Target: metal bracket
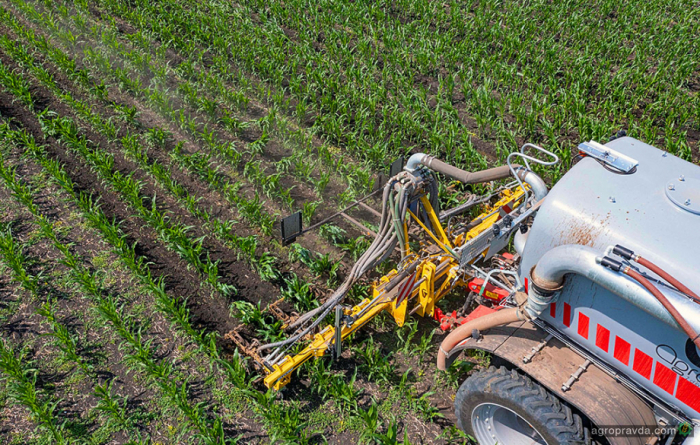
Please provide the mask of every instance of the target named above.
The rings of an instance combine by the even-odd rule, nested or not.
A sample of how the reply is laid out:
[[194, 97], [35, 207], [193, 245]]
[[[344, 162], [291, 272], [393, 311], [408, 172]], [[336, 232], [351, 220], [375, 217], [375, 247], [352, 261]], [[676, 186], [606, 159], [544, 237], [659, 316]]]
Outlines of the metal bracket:
[[436, 273], [437, 267], [433, 262], [425, 262], [421, 271], [421, 277], [425, 280], [419, 285], [418, 301], [420, 309], [418, 312], [420, 316], [433, 316], [435, 303], [434, 294], [434, 278]]
[[[586, 360], [570, 377], [562, 386], [561, 390], [564, 392], [568, 391], [586, 370], [591, 363], [591, 360]], [[551, 338], [551, 333], [550, 336]]]
[[334, 343], [335, 341], [334, 355], [334, 359], [339, 360], [342, 352], [341, 347], [342, 342], [341, 327], [344, 316], [344, 312], [343, 307], [339, 305], [335, 307], [335, 336]]
[[628, 173], [638, 165], [638, 161], [593, 140], [579, 144], [578, 149], [583, 153], [617, 169], [625, 173]]
[[523, 357], [523, 363], [529, 363], [533, 359], [535, 355], [541, 351], [553, 337], [550, 333], [546, 338], [542, 340], [539, 344], [531, 348], [531, 352], [527, 354], [527, 355]]

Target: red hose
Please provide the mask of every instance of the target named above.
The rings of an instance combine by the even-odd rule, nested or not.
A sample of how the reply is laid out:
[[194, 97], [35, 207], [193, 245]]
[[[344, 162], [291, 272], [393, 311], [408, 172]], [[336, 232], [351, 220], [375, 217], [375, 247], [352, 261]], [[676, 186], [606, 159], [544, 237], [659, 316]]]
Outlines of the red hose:
[[652, 283], [643, 276], [629, 267], [627, 267], [622, 271], [624, 273], [637, 281], [651, 293], [664, 307], [671, 315], [681, 328], [699, 349], [700, 347], [700, 339], [698, 335], [694, 330], [677, 310], [663, 294], [659, 289], [655, 287]]
[[665, 280], [681, 292], [689, 296], [694, 300], [700, 304], [700, 297], [691, 290], [665, 271], [650, 261], [640, 256], [637, 256], [636, 261], [639, 264], [647, 268]]

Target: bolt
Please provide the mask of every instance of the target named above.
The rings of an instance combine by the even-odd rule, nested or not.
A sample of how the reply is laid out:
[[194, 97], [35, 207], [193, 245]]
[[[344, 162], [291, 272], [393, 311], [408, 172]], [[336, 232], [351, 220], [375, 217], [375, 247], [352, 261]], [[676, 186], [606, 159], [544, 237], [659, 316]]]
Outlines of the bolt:
[[614, 196], [610, 196], [609, 199], [609, 200], [611, 203], [615, 203], [616, 201]]
[[680, 175], [679, 180], [679, 181], [683, 182], [681, 181], [685, 181], [684, 175]]
[[690, 199], [686, 199], [685, 204], [686, 206], [690, 206], [691, 202], [691, 200]]
[[673, 184], [669, 184], [668, 189], [672, 191], [675, 190], [675, 186]]
[[667, 157], [667, 152], [663, 152], [662, 157]]

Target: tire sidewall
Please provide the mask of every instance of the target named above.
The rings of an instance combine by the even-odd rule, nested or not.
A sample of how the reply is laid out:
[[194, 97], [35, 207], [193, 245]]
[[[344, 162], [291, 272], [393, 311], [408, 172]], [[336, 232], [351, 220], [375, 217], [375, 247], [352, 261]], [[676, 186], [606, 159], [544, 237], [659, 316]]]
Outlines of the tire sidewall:
[[476, 435], [471, 422], [472, 413], [476, 407], [484, 403], [490, 403], [499, 405], [507, 408], [511, 410], [528, 422], [540, 435], [545, 440], [548, 445], [568, 445], [566, 444], [560, 444], [559, 440], [550, 434], [547, 427], [539, 420], [517, 403], [505, 398], [500, 397], [496, 394], [489, 392], [484, 392], [480, 393], [470, 393], [462, 401], [461, 406], [457, 406], [457, 412], [458, 426], [469, 435], [476, 439]]

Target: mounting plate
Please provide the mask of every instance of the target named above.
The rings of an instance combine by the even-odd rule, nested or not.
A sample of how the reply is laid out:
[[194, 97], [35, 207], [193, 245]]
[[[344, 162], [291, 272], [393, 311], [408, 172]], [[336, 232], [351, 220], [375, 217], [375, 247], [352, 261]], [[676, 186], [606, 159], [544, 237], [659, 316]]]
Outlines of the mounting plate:
[[401, 156], [395, 161], [391, 164], [390, 171], [390, 177], [393, 177], [400, 173], [403, 169], [404, 165], [404, 160], [403, 156]]
[[303, 212], [299, 211], [286, 217], [281, 220], [281, 230], [282, 242], [284, 246], [285, 246], [293, 242], [302, 232], [302, 213]]
[[625, 173], [629, 173], [638, 165], [638, 161], [614, 150], [595, 141], [590, 141], [579, 144], [578, 149], [583, 153], [617, 169]]
[[693, 178], [684, 178], [682, 179], [676, 179], [669, 182], [666, 187], [666, 194], [670, 201], [680, 208], [694, 214], [700, 215], [700, 180]]

